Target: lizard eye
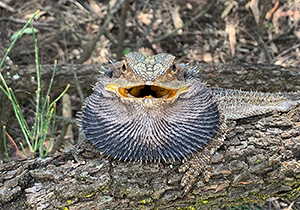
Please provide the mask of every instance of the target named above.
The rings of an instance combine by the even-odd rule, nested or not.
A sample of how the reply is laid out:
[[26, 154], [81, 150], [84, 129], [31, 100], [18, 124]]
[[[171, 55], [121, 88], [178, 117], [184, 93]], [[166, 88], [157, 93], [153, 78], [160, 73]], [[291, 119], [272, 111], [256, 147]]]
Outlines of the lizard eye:
[[172, 69], [175, 73], [177, 69], [175, 63], [172, 67]]
[[124, 71], [128, 70], [126, 68], [126, 65], [124, 63], [122, 66], [122, 70]]

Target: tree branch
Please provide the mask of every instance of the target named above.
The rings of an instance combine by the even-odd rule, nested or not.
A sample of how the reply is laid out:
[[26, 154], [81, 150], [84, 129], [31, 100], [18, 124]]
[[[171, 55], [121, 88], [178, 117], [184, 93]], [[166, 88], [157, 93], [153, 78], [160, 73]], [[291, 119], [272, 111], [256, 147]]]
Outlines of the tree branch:
[[218, 0], [213, 0], [205, 9], [200, 12], [193, 18], [180, 27], [175, 29], [168, 33], [163, 35], [162, 36], [157, 38], [152, 41], [152, 44], [154, 44], [159, 42], [173, 35], [178, 31], [188, 26], [201, 17], [205, 14], [214, 6], [217, 1]]
[[263, 202], [270, 196], [278, 196], [298, 202], [300, 201], [299, 187], [300, 167], [300, 132], [299, 128], [300, 120], [300, 106], [287, 113], [275, 113], [263, 116], [253, 117], [228, 123], [228, 134], [224, 144], [212, 158], [212, 167], [214, 168], [210, 181], [205, 183], [200, 176], [190, 192], [183, 196], [180, 187], [180, 183], [183, 173], [178, 172], [180, 161], [173, 163], [147, 163], [125, 162], [111, 159], [101, 154], [86, 142], [80, 145], [64, 151], [60, 154], [44, 159], [21, 160], [0, 166], [0, 209], [9, 209], [44, 208], [51, 209], [55, 208], [90, 209], [131, 209], [138, 208], [161, 209], [194, 208], [206, 209], [221, 206], [227, 206], [240, 205], [244, 203]]

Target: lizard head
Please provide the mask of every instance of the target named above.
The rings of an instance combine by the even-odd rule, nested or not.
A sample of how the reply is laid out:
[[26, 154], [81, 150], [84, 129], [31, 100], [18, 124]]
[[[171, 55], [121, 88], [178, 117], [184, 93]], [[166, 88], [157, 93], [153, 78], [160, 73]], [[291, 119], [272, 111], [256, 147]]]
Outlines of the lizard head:
[[188, 90], [189, 84], [184, 81], [182, 71], [180, 71], [180, 66], [175, 63], [175, 56], [164, 53], [150, 56], [146, 56], [136, 52], [125, 55], [125, 60], [114, 65], [114, 70], [110, 70], [111, 78], [106, 86], [106, 90], [113, 92], [124, 101], [127, 100], [133, 100], [142, 102], [157, 101], [159, 102], [164, 101], [172, 101], [180, 95]]
[[113, 64], [111, 68], [107, 69], [104, 77], [94, 86], [94, 92], [86, 101], [82, 117], [82, 127], [87, 139], [101, 151], [113, 157], [125, 160], [156, 161], [162, 160], [166, 161], [185, 158], [198, 151], [209, 142], [217, 131], [220, 119], [217, 105], [205, 86], [192, 74], [193, 70], [187, 65], [175, 63], [175, 56], [163, 53], [151, 56], [147, 56], [137, 53], [131, 53], [126, 55], [123, 61]]

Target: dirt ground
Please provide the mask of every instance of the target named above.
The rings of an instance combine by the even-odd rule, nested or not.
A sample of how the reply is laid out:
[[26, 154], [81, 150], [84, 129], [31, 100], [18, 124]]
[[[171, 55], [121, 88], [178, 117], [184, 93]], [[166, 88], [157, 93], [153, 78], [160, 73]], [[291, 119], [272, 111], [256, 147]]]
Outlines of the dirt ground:
[[[234, 63], [238, 62], [257, 63], [268, 63], [285, 66], [299, 66], [300, 60], [300, 0], [267, 0], [263, 1], [255, 0], [218, 0], [208, 1], [188, 0], [154, 1], [140, 0], [129, 1], [125, 0], [91, 0], [87, 1], [79, 0], [44, 0], [40, 1], [34, 0], [21, 1], [15, 0], [1, 0], [0, 5], [0, 58], [2, 58], [12, 41], [14, 36], [37, 10], [41, 10], [36, 17], [33, 26], [37, 30], [36, 34], [39, 46], [41, 64], [53, 64], [55, 59], [60, 64], [104, 64], [121, 59], [123, 55], [131, 51], [138, 51], [144, 54], [154, 54], [164, 52], [175, 55], [180, 62], [189, 63], [198, 63], [202, 62], [215, 63]], [[35, 64], [35, 56], [33, 36], [30, 32], [22, 36], [15, 45], [9, 54], [10, 65], [26, 66]], [[277, 198], [270, 198], [264, 206], [257, 204], [234, 208], [237, 209], [300, 209], [300, 206], [290, 201]], [[78, 95], [72, 95], [71, 99], [73, 118], [82, 105]], [[21, 132], [16, 122], [9, 132], [13, 135]], [[33, 109], [32, 102], [21, 102], [25, 106], [24, 110]], [[13, 144], [9, 143], [10, 154], [15, 155], [15, 150]], [[57, 126], [56, 134], [60, 132], [61, 127]], [[62, 114], [62, 110], [58, 110], [58, 114]], [[75, 142], [77, 137], [75, 132]], [[183, 27], [179, 30], [174, 30]]]

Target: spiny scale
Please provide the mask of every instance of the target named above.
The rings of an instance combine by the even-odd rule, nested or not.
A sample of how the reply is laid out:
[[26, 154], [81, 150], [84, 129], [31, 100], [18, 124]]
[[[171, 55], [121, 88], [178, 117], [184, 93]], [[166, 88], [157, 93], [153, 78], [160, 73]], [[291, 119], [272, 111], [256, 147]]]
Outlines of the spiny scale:
[[[284, 112], [289, 111], [291, 107], [300, 103], [300, 93], [266, 93], [250, 92], [217, 88], [208, 88], [196, 78], [197, 69], [187, 65], [179, 64], [172, 78], [167, 81], [155, 80], [163, 77], [174, 64], [174, 56], [166, 54], [160, 54], [153, 56], [145, 56], [138, 53], [129, 53], [123, 62], [116, 63], [110, 71], [116, 71], [116, 74], [106, 74], [96, 85], [93, 93], [86, 101], [81, 121], [83, 130], [88, 140], [101, 151], [112, 157], [127, 160], [139, 160], [144, 161], [186, 159], [191, 155], [190, 159], [181, 167], [180, 171], [187, 171], [181, 182], [187, 193], [199, 174], [205, 171], [210, 171], [210, 160], [214, 153], [223, 143], [226, 133], [226, 119], [238, 119], [267, 113], [273, 111], [279, 111]], [[172, 101], [162, 99], [156, 100], [131, 98], [128, 100], [109, 92], [105, 88], [105, 84], [113, 84], [119, 86], [113, 82], [128, 85], [132, 82], [141, 85], [146, 82], [154, 83], [158, 86], [160, 81], [162, 85], [168, 81], [168, 88], [173, 85], [177, 88], [182, 84], [189, 90]], [[127, 70], [128, 75], [124, 75], [122, 68], [125, 62]], [[143, 81], [134, 81], [138, 77]], [[129, 79], [120, 81], [123, 77]], [[129, 75], [134, 78], [125, 77]], [[210, 180], [208, 175], [206, 181]]]
[[169, 67], [171, 67], [174, 62], [175, 58], [175, 56], [169, 54], [163, 53], [156, 55], [154, 55], [146, 56], [136, 52], [133, 52], [125, 56], [125, 58], [128, 64], [128, 65], [136, 75], [142, 76], [145, 80], [153, 80], [160, 76], [165, 74]]
[[87, 139], [101, 151], [112, 157], [125, 160], [133, 160], [150, 161], [163, 160], [167, 162], [171, 160], [185, 158], [200, 150], [211, 140], [219, 126], [219, 115], [217, 106], [212, 97], [204, 86], [194, 97], [188, 100], [184, 99], [180, 99], [167, 107], [162, 104], [159, 104], [162, 108], [149, 109], [132, 102], [132, 104], [123, 104], [117, 97], [113, 98], [105, 97], [101, 92], [103, 89], [103, 83], [97, 82], [94, 92], [89, 98], [86, 105], [82, 119], [82, 126]]
[[272, 93], [250, 92], [237, 90], [233, 90], [220, 88], [209, 88], [209, 92], [216, 98], [218, 105], [220, 111], [225, 115], [227, 119], [239, 119], [248, 117], [258, 115], [264, 114], [272, 111], [276, 111], [285, 112], [290, 110], [292, 106], [296, 105], [300, 103], [299, 96], [300, 94], [298, 94], [298, 100], [293, 101], [288, 98], [295, 98], [295, 93]]

